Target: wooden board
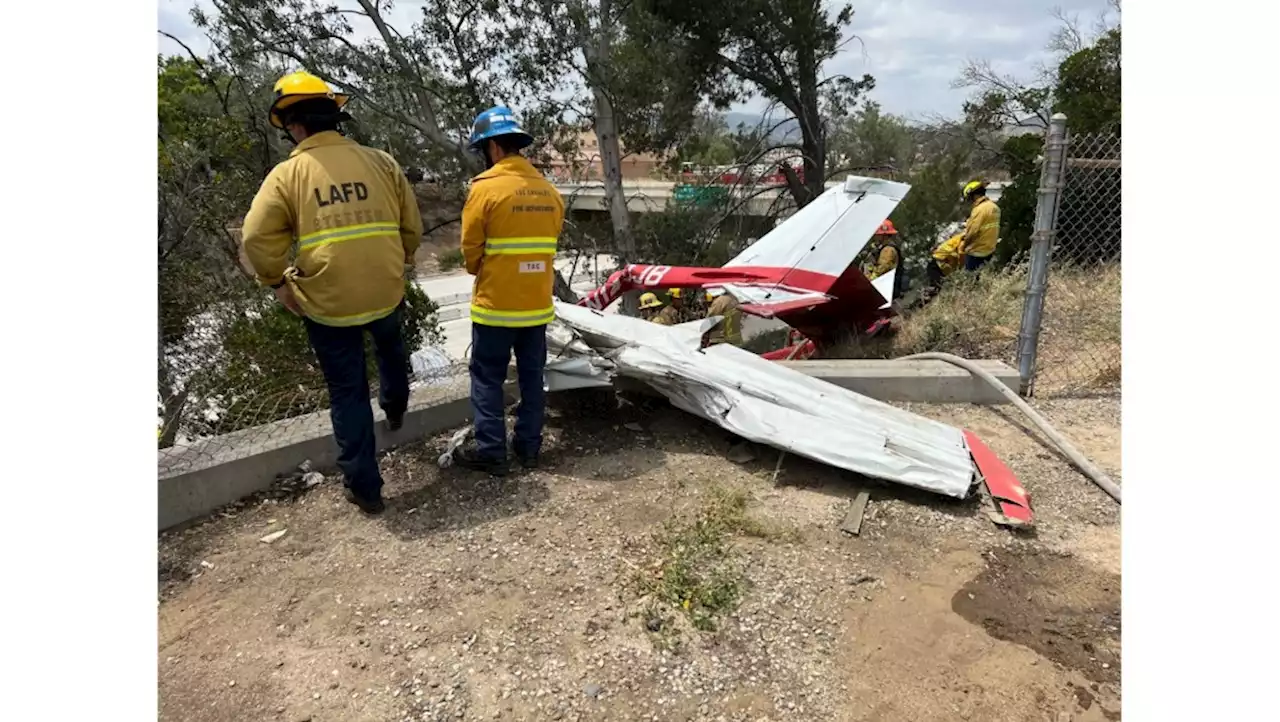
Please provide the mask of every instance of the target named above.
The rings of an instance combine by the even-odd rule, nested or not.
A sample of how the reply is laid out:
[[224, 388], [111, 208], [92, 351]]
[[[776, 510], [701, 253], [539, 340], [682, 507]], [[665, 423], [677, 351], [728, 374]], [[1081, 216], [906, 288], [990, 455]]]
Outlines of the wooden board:
[[850, 504], [848, 511], [840, 527], [841, 531], [848, 533], [855, 536], [859, 535], [866, 508], [869, 501], [869, 493], [865, 490], [861, 490]]

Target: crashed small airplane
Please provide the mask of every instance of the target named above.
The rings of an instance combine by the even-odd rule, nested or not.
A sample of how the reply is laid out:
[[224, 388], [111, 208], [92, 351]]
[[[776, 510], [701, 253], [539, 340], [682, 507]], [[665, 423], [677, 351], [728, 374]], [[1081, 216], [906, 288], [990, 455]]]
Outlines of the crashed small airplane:
[[[895, 314], [888, 297], [896, 270], [871, 282], [853, 262], [882, 223], [905, 196], [911, 186], [902, 183], [850, 175], [842, 185], [829, 189], [720, 268], [708, 268], [631, 264], [612, 274], [601, 287], [587, 294], [578, 304], [602, 311], [628, 291], [679, 288], [721, 288], [739, 300], [743, 313], [781, 320], [808, 339], [802, 358], [848, 331], [872, 329]], [[771, 358], [788, 350], [782, 349], [766, 355]]]
[[1008, 468], [971, 432], [937, 422], [807, 375], [727, 343], [703, 348], [702, 335], [720, 321], [719, 316], [669, 327], [602, 311], [627, 291], [640, 288], [721, 288], [737, 297], [744, 312], [785, 321], [819, 347], [843, 329], [868, 327], [894, 314], [886, 294], [893, 284], [892, 273], [870, 282], [852, 262], [908, 190], [907, 184], [852, 176], [841, 185], [830, 189], [719, 269], [632, 264], [612, 274], [605, 284], [575, 305], [556, 302], [557, 321], [548, 329], [548, 391], [610, 386], [618, 376], [641, 381], [682, 410], [708, 420], [745, 439], [870, 477], [957, 498], [967, 498], [977, 486], [991, 502], [996, 522], [1017, 527], [1032, 523], [1030, 498]]

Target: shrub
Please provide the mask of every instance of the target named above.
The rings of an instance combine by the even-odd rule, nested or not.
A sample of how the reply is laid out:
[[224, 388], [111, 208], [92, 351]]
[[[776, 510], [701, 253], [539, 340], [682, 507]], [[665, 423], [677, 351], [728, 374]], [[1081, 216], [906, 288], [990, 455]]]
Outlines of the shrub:
[[441, 253], [437, 259], [438, 265], [441, 271], [449, 271], [464, 267], [465, 261], [461, 248], [457, 248]]
[[[323, 375], [311, 348], [303, 322], [267, 295], [258, 295], [248, 301], [223, 309], [205, 322], [211, 331], [220, 333], [221, 341], [192, 375], [187, 385], [188, 397], [180, 427], [186, 436], [217, 435], [321, 410], [329, 406]], [[441, 337], [436, 306], [416, 284], [406, 282], [403, 316], [406, 347], [409, 354], [427, 345], [439, 344]], [[377, 371], [371, 338], [366, 337], [366, 360], [370, 382], [376, 383]]]

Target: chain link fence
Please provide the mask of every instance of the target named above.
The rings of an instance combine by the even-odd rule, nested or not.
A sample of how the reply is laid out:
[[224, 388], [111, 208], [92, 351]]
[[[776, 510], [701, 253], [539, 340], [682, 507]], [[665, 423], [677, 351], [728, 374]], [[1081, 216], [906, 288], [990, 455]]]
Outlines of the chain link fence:
[[1017, 354], [1024, 395], [1050, 396], [1117, 391], [1121, 375], [1121, 146], [1119, 135], [1071, 135], [1066, 117], [1056, 115], [1046, 137], [1044, 166], [1032, 245], [1031, 266]]
[[[246, 273], [205, 273], [200, 283], [184, 283], [179, 260], [161, 259], [161, 297], [158, 342], [157, 434], [160, 474], [170, 475], [248, 455], [286, 443], [327, 423], [328, 397], [326, 386], [302, 322], [282, 307], [271, 292], [258, 286]], [[407, 282], [403, 312], [406, 343], [410, 356], [412, 383], [416, 396], [454, 387], [466, 394], [466, 365], [442, 351], [441, 311], [416, 282]], [[376, 395], [377, 371], [371, 342], [366, 339], [366, 357], [371, 399]]]

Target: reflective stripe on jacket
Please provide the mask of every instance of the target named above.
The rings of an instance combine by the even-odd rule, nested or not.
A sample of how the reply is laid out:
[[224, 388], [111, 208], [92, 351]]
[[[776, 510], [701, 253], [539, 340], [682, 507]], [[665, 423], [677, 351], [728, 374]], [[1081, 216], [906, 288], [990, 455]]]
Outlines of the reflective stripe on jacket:
[[989, 256], [995, 250], [999, 237], [1000, 211], [997, 205], [986, 197], [980, 197], [974, 204], [962, 235], [961, 254], [979, 257]]
[[462, 215], [462, 250], [467, 271], [476, 276], [472, 294], [471, 319], [473, 323], [492, 326], [523, 327], [549, 324], [554, 318], [553, 294], [554, 276], [553, 263], [564, 218], [564, 201], [558, 190], [550, 183], [522, 156], [511, 154], [474, 178]]
[[383, 318], [393, 312], [403, 299], [405, 264], [411, 265], [422, 235], [422, 222], [413, 189], [397, 162], [387, 153], [362, 146], [332, 130], [308, 137], [268, 174], [253, 201], [243, 224], [243, 247], [260, 283], [271, 286], [286, 278], [308, 318], [333, 327], [359, 325]]
[[708, 333], [708, 344], [727, 342], [736, 346], [741, 346], [743, 342], [741, 334], [741, 313], [739, 301], [729, 293], [725, 292], [715, 298], [711, 303], [707, 312], [707, 316], [722, 316], [724, 320]]

